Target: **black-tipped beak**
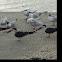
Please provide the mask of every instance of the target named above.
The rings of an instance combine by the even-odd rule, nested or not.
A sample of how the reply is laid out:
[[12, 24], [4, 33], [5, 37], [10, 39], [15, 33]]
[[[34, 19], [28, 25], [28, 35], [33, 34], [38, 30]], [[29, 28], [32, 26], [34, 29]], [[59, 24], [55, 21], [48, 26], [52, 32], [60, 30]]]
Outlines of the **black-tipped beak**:
[[9, 33], [14, 30], [10, 30], [6, 33]]
[[6, 32], [8, 33], [12, 32], [10, 31]]
[[44, 27], [41, 27], [36, 30], [37, 31], [43, 28]]

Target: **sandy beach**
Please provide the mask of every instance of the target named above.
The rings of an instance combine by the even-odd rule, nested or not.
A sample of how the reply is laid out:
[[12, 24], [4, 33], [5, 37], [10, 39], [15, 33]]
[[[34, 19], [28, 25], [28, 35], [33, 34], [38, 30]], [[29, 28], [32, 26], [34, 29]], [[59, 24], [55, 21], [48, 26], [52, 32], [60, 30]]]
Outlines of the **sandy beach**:
[[[45, 38], [49, 35], [46, 33], [45, 32], [45, 31], [41, 29], [42, 30], [36, 31], [38, 32], [30, 35], [28, 35], [26, 36], [21, 38], [21, 41], [18, 42], [16, 37], [14, 36], [14, 32], [13, 32], [6, 34], [8, 33], [2, 33], [5, 31], [0, 31], [0, 59], [29, 59], [33, 57], [37, 57], [42, 59], [46, 59], [50, 60], [57, 59], [57, 32], [53, 33], [52, 33], [50, 38]], [[17, 17], [18, 20], [15, 27], [19, 30], [22, 31], [33, 31], [33, 27], [29, 24], [27, 24], [25, 19], [26, 17], [25, 15], [24, 17], [23, 11], [21, 12], [0, 12], [0, 20], [6, 16], [8, 19], [8, 21], [12, 21], [16, 19]], [[39, 21], [43, 21], [47, 26], [48, 27], [55, 27], [53, 28], [57, 27], [57, 22], [55, 26], [52, 26], [53, 23], [48, 21], [47, 16], [48, 18], [48, 12], [47, 14], [43, 14], [38, 18], [41, 18], [41, 20]], [[55, 16], [57, 14], [54, 12], [50, 12], [50, 14]], [[5, 24], [4, 26], [0, 25], [0, 27], [5, 27]], [[36, 29], [38, 28], [37, 26]]]

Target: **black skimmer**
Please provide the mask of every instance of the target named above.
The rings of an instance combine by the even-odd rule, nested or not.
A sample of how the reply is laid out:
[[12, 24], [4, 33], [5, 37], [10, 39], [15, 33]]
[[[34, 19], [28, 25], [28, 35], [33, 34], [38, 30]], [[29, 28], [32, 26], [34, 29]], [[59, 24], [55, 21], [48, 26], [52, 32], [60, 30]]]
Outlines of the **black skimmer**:
[[27, 35], [35, 33], [37, 31], [29, 32], [25, 32], [17, 31], [16, 27], [15, 29], [14, 27], [13, 29], [8, 31], [7, 33], [12, 32], [10, 31], [14, 31], [16, 33], [13, 35], [16, 35], [14, 36], [18, 38], [18, 42], [22, 36], [23, 37]]
[[47, 28], [46, 25], [41, 25], [43, 26], [38, 29], [39, 30], [43, 28], [45, 31], [45, 32], [49, 34], [48, 38], [51, 36], [49, 35], [57, 31], [57, 28]]
[[49, 13], [48, 20], [52, 22], [53, 22], [53, 26], [55, 26], [55, 22], [57, 22], [57, 16], [53, 16], [50, 14]]

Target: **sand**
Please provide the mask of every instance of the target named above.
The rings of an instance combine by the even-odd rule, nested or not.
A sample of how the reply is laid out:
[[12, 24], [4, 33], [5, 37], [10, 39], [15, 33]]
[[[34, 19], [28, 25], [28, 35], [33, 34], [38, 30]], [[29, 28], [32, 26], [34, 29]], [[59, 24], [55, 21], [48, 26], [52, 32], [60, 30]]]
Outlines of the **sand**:
[[[45, 38], [48, 36], [47, 32], [46, 34], [44, 30], [39, 30], [41, 31], [36, 31], [38, 32], [30, 35], [28, 35], [26, 36], [21, 38], [21, 41], [17, 41], [17, 39], [14, 35], [14, 32], [8, 33], [10, 34], [4, 33], [2, 33], [6, 31], [0, 31], [0, 59], [28, 59], [33, 57], [37, 57], [42, 59], [46, 59], [50, 60], [57, 59], [57, 32], [56, 32], [50, 35], [52, 36], [49, 38]], [[21, 31], [33, 31], [33, 27], [29, 24], [26, 23], [26, 20], [23, 20], [27, 17], [25, 16], [24, 16], [23, 12], [0, 12], [0, 19], [6, 16], [7, 16], [8, 20], [11, 21], [15, 20], [17, 17], [18, 20], [16, 24], [17, 29]], [[48, 21], [47, 16], [48, 18], [48, 14], [44, 14], [39, 17], [43, 19], [40, 20], [46, 23], [45, 24], [48, 26], [46, 27], [57, 27], [57, 22], [55, 26], [52, 26], [53, 23]], [[49, 13], [52, 15], [56, 15], [56, 13], [52, 12], [54, 13]], [[1, 25], [0, 25], [2, 27], [6, 27]], [[36, 28], [37, 30], [37, 27]]]

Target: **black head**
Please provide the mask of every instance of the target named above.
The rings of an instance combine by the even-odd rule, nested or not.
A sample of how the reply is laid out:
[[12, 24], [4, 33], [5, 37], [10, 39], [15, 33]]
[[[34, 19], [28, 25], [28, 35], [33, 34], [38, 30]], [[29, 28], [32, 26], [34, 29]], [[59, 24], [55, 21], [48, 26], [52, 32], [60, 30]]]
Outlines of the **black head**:
[[11, 22], [6, 22], [8, 24]]
[[45, 27], [47, 26], [45, 25], [41, 25]]
[[48, 15], [51, 16], [51, 14]]
[[33, 13], [31, 12], [30, 12], [28, 13]]
[[25, 10], [23, 11], [28, 11], [26, 10]]
[[40, 16], [42, 13], [39, 13]]
[[17, 29], [15, 28], [11, 28], [13, 29], [17, 31]]

